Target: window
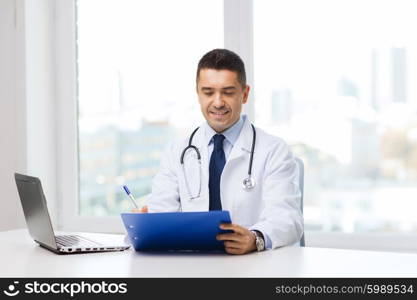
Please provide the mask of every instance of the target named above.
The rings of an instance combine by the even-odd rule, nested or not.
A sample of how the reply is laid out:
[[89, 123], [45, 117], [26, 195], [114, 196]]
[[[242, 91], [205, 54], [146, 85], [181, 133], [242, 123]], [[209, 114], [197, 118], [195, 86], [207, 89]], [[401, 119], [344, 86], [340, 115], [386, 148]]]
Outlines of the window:
[[195, 90], [195, 77], [198, 60], [206, 52], [214, 48], [223, 47], [223, 1], [218, 0], [178, 1], [160, 0], [156, 1], [116, 0], [78, 0], [76, 8], [77, 22], [78, 113], [79, 165], [79, 214], [86, 216], [100, 216], [117, 215], [122, 211], [130, 210], [132, 205], [120, 187], [126, 184], [137, 199], [149, 193], [151, 188], [151, 179], [158, 169], [161, 152], [169, 140], [188, 131], [202, 121]]
[[254, 29], [255, 119], [257, 125], [276, 135], [280, 136], [290, 143], [295, 154], [303, 159], [306, 166], [304, 210], [306, 230], [346, 232], [417, 232], [416, 208], [417, 178], [417, 93], [417, 63], [415, 30], [417, 26], [413, 1], [372, 1], [294, 0], [290, 1], [254, 1]]

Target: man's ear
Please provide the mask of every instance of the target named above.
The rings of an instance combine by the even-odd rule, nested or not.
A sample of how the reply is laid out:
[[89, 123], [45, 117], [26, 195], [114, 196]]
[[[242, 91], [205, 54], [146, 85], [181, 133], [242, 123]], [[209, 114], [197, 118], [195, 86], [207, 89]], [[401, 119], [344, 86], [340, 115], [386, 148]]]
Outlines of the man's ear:
[[245, 103], [247, 102], [249, 97], [250, 87], [249, 85], [246, 85], [244, 89], [243, 101], [242, 102], [243, 104], [247, 104]]

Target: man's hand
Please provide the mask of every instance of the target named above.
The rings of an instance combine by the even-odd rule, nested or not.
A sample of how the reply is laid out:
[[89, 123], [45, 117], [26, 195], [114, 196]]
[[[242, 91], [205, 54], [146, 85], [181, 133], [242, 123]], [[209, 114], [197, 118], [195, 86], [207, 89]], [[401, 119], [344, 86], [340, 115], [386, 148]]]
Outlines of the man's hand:
[[256, 239], [253, 233], [247, 229], [239, 225], [235, 224], [221, 224], [220, 228], [224, 230], [231, 230], [235, 232], [231, 233], [226, 233], [217, 235], [217, 240], [224, 241], [225, 249], [227, 253], [232, 254], [244, 254], [252, 252], [256, 250]]
[[131, 210], [131, 212], [136, 213], [148, 213], [148, 208], [146, 205], [142, 207], [143, 208], [137, 209], [135, 208]]

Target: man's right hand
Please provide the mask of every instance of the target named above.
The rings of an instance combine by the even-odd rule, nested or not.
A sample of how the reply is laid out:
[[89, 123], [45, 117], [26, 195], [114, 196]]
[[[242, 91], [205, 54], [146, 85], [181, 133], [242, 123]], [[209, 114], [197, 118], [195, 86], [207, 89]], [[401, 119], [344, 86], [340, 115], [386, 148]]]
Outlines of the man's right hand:
[[135, 208], [130, 211], [133, 213], [148, 213], [148, 206], [144, 205], [146, 206], [143, 206], [143, 207], [139, 209]]

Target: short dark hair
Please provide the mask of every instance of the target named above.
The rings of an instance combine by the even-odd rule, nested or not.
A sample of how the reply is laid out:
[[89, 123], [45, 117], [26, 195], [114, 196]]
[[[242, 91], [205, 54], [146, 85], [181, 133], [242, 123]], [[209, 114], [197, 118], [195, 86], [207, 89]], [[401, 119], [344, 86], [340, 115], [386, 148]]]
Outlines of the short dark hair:
[[246, 85], [246, 75], [244, 63], [242, 59], [238, 55], [232, 51], [225, 49], [214, 49], [205, 54], [200, 60], [198, 64], [197, 72], [196, 77], [196, 82], [198, 83], [201, 68], [202, 69], [227, 70], [236, 72], [238, 80], [243, 89]]

